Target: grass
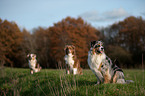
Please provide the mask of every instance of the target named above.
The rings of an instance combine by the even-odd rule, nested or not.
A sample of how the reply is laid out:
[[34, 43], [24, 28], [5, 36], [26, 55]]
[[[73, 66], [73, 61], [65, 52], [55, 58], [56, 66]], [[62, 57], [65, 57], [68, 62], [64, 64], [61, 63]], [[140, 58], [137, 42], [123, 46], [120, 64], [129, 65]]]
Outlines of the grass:
[[124, 73], [126, 78], [126, 80], [132, 80], [136, 82], [129, 84], [103, 84], [96, 86], [94, 86], [96, 82], [96, 78], [92, 71], [88, 69], [89, 70], [83, 70], [84, 75], [75, 75], [77, 76], [71, 75], [67, 75], [65, 74], [65, 70], [61, 69], [43, 69], [41, 72], [31, 75], [29, 69], [15, 68], [4, 68], [0, 70], [0, 96], [48, 96], [70, 96], [68, 95], [75, 96], [145, 96], [145, 74], [142, 70], [134, 69], [124, 69]]

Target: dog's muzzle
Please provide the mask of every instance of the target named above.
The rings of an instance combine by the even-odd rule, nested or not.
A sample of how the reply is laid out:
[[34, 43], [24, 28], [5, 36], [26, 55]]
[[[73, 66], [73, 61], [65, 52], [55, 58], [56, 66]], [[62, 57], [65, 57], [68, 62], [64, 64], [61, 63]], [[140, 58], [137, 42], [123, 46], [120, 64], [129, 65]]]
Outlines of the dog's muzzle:
[[104, 47], [102, 46], [101, 45], [98, 49], [99, 54], [100, 53], [103, 53], [104, 51]]

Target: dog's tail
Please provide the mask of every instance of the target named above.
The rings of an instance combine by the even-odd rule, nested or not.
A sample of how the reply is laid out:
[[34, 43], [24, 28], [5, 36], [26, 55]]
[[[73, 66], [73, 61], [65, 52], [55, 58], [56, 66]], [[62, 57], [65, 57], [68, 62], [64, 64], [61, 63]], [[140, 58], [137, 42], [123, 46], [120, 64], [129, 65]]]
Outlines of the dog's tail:
[[134, 81], [132, 80], [126, 80], [126, 82], [127, 84], [132, 83], [134, 83]]
[[118, 79], [116, 83], [123, 84], [135, 83], [134, 82], [133, 80], [130, 80]]

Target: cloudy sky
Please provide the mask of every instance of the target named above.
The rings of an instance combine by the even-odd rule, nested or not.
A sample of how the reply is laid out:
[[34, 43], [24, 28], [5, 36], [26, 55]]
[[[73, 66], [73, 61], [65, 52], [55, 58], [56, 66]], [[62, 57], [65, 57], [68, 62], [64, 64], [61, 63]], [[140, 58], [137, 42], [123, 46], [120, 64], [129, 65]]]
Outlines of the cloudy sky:
[[0, 0], [0, 18], [3, 20], [14, 21], [18, 24], [20, 28], [25, 28], [30, 31], [34, 28], [36, 28], [39, 26], [47, 28], [47, 27], [51, 26], [55, 23], [59, 22], [60, 21], [68, 16], [76, 18], [81, 16], [84, 20], [90, 24], [95, 27], [105, 27], [121, 20], [129, 16], [136, 16], [134, 17], [142, 16], [144, 20], [145, 18], [145, 0]]

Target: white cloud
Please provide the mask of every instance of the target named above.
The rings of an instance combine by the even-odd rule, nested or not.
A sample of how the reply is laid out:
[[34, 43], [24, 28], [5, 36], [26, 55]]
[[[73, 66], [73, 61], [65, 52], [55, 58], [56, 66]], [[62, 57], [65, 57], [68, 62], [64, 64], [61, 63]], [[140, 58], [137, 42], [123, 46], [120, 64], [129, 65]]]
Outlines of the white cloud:
[[87, 20], [92, 21], [97, 21], [101, 18], [99, 18], [99, 13], [95, 10], [93, 11], [86, 12], [80, 15], [80, 17], [81, 17]]
[[124, 10], [123, 8], [118, 8], [120, 9], [115, 9], [110, 11], [102, 12], [104, 13], [99, 13], [99, 12], [95, 10], [96, 11], [92, 11], [86, 12], [80, 15], [80, 18], [81, 16], [84, 20], [92, 22], [100, 21], [101, 22], [108, 21], [112, 21], [120, 18], [129, 16], [129, 13]]
[[88, 21], [100, 21], [101, 19], [100, 14], [95, 10], [93, 11], [86, 12], [80, 15], [79, 16]]
[[105, 18], [112, 19], [117, 19], [123, 17], [125, 17], [129, 15], [123, 8], [118, 8], [120, 9], [115, 9], [111, 11], [106, 12], [103, 14], [107, 17]]

